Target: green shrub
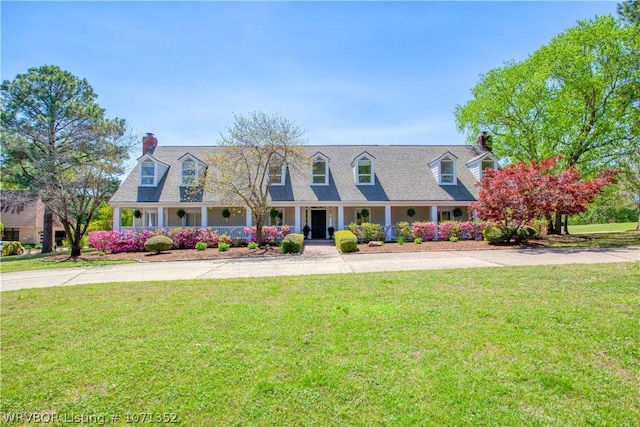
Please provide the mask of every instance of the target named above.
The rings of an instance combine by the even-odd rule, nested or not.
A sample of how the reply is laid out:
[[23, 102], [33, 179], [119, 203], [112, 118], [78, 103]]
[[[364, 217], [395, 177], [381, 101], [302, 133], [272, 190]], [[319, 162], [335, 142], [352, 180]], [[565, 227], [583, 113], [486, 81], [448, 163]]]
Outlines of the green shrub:
[[401, 237], [398, 237], [397, 242], [399, 245], [403, 245], [405, 240], [403, 236], [399, 236]]
[[21, 243], [17, 241], [5, 241], [2, 247], [2, 256], [19, 255], [23, 253], [24, 253], [24, 249], [22, 247]]
[[398, 222], [396, 225], [396, 233], [398, 237], [399, 242], [402, 237], [403, 244], [405, 241], [410, 241], [412, 237], [412, 231], [411, 226], [409, 222], [403, 221], [402, 222]]
[[488, 241], [491, 244], [503, 243], [508, 242], [511, 238], [512, 232], [510, 228], [505, 226], [494, 225], [486, 228], [483, 231], [484, 240]]
[[286, 236], [282, 241], [280, 246], [282, 254], [295, 253], [301, 253], [304, 243], [304, 235], [296, 233], [291, 233]]
[[357, 238], [355, 234], [348, 230], [341, 230], [334, 233], [334, 238], [336, 246], [340, 252], [344, 253], [357, 251]]
[[231, 245], [230, 243], [220, 242], [218, 245], [218, 251], [224, 252], [222, 251], [227, 251], [230, 249]]
[[146, 241], [144, 245], [146, 250], [158, 254], [164, 251], [171, 249], [173, 245], [173, 240], [167, 236], [160, 235], [154, 236], [150, 238]]
[[257, 242], [249, 242], [248, 245], [248, 249], [254, 250], [258, 248], [259, 246]]
[[199, 251], [203, 251], [207, 249], [207, 244], [204, 242], [200, 242], [196, 243], [195, 249]]
[[417, 244], [422, 244], [423, 242], [422, 238], [418, 237], [414, 239], [414, 243]]
[[536, 229], [530, 226], [522, 226], [516, 230], [515, 237], [516, 242], [521, 243], [525, 243], [530, 240], [534, 238], [537, 234]]
[[449, 241], [454, 242], [455, 242], [459, 241], [459, 237], [455, 236], [451, 236], [449, 239]]

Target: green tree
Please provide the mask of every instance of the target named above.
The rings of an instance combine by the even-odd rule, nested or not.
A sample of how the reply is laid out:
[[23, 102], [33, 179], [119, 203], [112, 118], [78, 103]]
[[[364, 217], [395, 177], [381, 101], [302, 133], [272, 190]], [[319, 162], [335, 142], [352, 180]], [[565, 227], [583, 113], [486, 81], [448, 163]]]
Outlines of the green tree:
[[299, 127], [288, 120], [277, 115], [268, 115], [262, 112], [253, 112], [247, 117], [235, 115], [235, 123], [220, 139], [216, 150], [206, 155], [207, 162], [213, 166], [208, 169], [204, 184], [204, 189], [218, 196], [223, 204], [230, 206], [242, 206], [250, 209], [257, 229], [256, 236], [258, 243], [262, 243], [262, 227], [265, 219], [270, 211], [270, 191], [272, 182], [282, 176], [283, 167], [292, 170], [300, 168], [306, 161], [303, 149], [303, 132]]
[[637, 26], [623, 26], [610, 15], [582, 22], [562, 33], [521, 62], [510, 62], [483, 75], [472, 91], [474, 98], [462, 106], [458, 105], [455, 112], [458, 129], [466, 134], [471, 143], [483, 130], [492, 135], [493, 153], [509, 162], [539, 160], [561, 154], [565, 167], [575, 165], [583, 175], [594, 176], [597, 172], [617, 164], [622, 164], [637, 150], [640, 133], [640, 32]]
[[640, 25], [640, 3], [636, 0], [627, 0], [622, 2], [617, 5], [617, 11], [620, 16], [625, 23], [631, 24]]
[[[24, 74], [17, 75], [14, 80], [3, 81], [1, 86], [2, 106], [1, 116], [3, 153], [1, 160], [3, 176], [40, 197], [45, 205], [45, 223], [50, 223], [50, 217], [54, 212], [65, 228], [66, 238], [71, 243], [71, 257], [75, 259], [80, 255], [80, 243], [94, 214], [100, 203], [108, 198], [117, 187], [118, 177], [123, 171], [123, 162], [127, 159], [129, 146], [133, 140], [127, 136], [124, 119], [106, 119], [104, 110], [96, 102], [97, 96], [87, 81], [76, 77], [56, 66], [47, 65], [30, 69]], [[50, 240], [50, 230], [45, 229], [45, 238]]]

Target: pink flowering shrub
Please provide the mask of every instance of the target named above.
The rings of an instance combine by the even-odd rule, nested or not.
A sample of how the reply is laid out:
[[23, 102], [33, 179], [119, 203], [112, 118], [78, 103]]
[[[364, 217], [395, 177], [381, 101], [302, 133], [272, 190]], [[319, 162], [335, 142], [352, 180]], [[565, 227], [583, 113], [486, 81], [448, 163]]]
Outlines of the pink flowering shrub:
[[416, 222], [418, 221], [412, 223], [411, 227], [412, 231], [412, 239], [420, 238], [424, 241], [431, 241], [435, 239], [436, 233], [436, 224], [432, 222]]
[[120, 242], [121, 233], [116, 231], [95, 231], [89, 233], [88, 238], [88, 243], [92, 246], [97, 250], [102, 253], [109, 253], [113, 252], [113, 248]]
[[173, 242], [173, 248], [180, 249], [190, 249], [194, 248], [197, 242], [196, 235], [196, 230], [192, 228], [176, 228], [168, 230], [167, 237], [171, 238]]
[[462, 234], [460, 230], [460, 222], [456, 221], [446, 221], [439, 223], [437, 228], [438, 230], [438, 235], [439, 239], [444, 240], [448, 240], [452, 237], [457, 239], [461, 238]]
[[[287, 235], [291, 233], [291, 227], [287, 225], [279, 226], [263, 226], [262, 231], [262, 238], [265, 243], [271, 244], [275, 244], [283, 239]], [[251, 227], [244, 227], [243, 231], [248, 241], [253, 242], [257, 242], [257, 234], [256, 227], [255, 226]]]

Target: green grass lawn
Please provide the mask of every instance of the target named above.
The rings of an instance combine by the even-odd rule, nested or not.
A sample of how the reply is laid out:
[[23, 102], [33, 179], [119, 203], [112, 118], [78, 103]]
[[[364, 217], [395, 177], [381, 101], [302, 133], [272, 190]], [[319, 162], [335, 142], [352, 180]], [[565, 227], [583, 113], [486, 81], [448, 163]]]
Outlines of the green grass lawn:
[[32, 254], [16, 256], [8, 256], [0, 257], [0, 273], [7, 273], [21, 271], [40, 270], [47, 269], [98, 266], [112, 264], [120, 264], [134, 262], [136, 261], [118, 261], [96, 260], [86, 261], [88, 260], [80, 260], [74, 261], [70, 260], [61, 262], [55, 261], [46, 262], [42, 260], [52, 256], [58, 256], [63, 253], [58, 253], [48, 254]]
[[621, 232], [635, 230], [638, 224], [634, 222], [628, 223], [616, 223], [598, 224], [576, 225], [571, 225], [570, 223], [568, 228], [570, 234], [593, 233]]
[[105, 284], [2, 292], [1, 413], [118, 414], [122, 425], [127, 413], [174, 413], [181, 425], [558, 425], [640, 425], [640, 263], [623, 264], [554, 266], [248, 279]]

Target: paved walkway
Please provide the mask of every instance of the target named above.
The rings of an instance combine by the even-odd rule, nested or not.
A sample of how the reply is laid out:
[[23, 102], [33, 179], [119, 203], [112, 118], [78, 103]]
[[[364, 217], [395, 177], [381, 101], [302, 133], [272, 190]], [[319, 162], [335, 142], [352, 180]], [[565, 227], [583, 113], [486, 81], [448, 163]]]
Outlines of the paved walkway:
[[605, 249], [532, 249], [445, 251], [381, 254], [339, 254], [333, 245], [312, 244], [305, 246], [304, 254], [272, 258], [204, 260], [130, 264], [32, 271], [3, 274], [1, 278], [1, 291], [7, 291], [28, 288], [75, 285], [110, 282], [190, 279], [209, 279], [320, 274], [342, 274], [368, 272], [470, 268], [477, 267], [505, 267], [509, 266], [640, 262], [640, 247]]

